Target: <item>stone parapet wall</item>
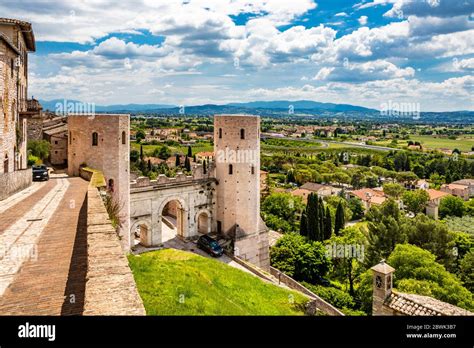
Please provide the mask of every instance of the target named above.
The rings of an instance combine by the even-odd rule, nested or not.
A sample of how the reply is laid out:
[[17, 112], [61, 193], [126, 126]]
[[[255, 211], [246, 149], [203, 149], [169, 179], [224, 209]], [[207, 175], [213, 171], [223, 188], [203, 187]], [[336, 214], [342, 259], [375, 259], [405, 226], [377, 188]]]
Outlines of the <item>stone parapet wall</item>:
[[298, 291], [310, 297], [311, 299], [310, 303], [308, 304], [307, 313], [313, 315], [319, 310], [331, 316], [345, 316], [342, 312], [318, 296], [295, 280], [288, 276], [282, 272], [275, 268], [270, 266], [270, 273], [275, 277], [282, 283], [286, 285], [290, 288]]
[[7, 198], [13, 194], [26, 188], [31, 185], [32, 181], [32, 172], [31, 168], [28, 169], [15, 171], [7, 173], [0, 174], [0, 201]]
[[[85, 292], [84, 315], [147, 315], [140, 297], [129, 265], [116, 232], [110, 221], [102, 199], [98, 190], [94, 185], [90, 184], [88, 189], [87, 202], [87, 270]], [[91, 176], [91, 184], [94, 180], [96, 173]]]

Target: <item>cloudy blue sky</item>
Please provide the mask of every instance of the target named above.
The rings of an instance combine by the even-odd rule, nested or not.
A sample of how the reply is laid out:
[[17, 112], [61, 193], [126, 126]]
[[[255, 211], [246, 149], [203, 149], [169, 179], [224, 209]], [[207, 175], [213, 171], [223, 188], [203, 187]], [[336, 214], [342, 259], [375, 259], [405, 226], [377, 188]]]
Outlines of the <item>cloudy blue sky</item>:
[[1, 15], [32, 21], [37, 41], [37, 51], [30, 59], [30, 94], [39, 99], [67, 98], [102, 104], [133, 103], [158, 103], [188, 105], [259, 100], [305, 99], [325, 102], [348, 103], [376, 108], [387, 102], [419, 102], [423, 111], [474, 110], [474, 0], [184, 0], [140, 0], [122, 1], [100, 0], [67, 1], [55, 0], [1, 0], [0, 8]]

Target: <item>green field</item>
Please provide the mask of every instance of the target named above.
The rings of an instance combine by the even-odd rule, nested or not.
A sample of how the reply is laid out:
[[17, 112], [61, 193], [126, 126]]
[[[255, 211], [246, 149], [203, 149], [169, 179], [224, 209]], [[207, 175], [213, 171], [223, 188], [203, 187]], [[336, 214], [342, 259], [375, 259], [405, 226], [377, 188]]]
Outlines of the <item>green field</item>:
[[410, 140], [417, 141], [421, 143], [423, 147], [431, 149], [447, 148], [453, 150], [456, 148], [464, 152], [471, 151], [471, 147], [474, 146], [474, 137], [462, 136], [457, 139], [440, 138], [436, 138], [432, 136], [426, 135], [410, 135]]
[[252, 275], [216, 260], [207, 258], [188, 252], [171, 249], [165, 249], [137, 255], [129, 255], [128, 259], [141, 297], [148, 315], [304, 315], [304, 304], [309, 300], [299, 293], [281, 288], [267, 283]]

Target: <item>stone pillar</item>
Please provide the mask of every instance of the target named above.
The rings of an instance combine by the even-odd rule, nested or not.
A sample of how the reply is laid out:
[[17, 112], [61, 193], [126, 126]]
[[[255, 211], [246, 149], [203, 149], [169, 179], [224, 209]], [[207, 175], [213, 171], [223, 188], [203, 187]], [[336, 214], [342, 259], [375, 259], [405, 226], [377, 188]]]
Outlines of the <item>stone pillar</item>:
[[396, 270], [386, 263], [384, 259], [380, 263], [372, 267], [371, 269], [373, 272], [373, 298], [372, 315], [385, 315], [384, 309], [383, 305], [385, 300], [391, 295], [392, 291], [393, 272]]

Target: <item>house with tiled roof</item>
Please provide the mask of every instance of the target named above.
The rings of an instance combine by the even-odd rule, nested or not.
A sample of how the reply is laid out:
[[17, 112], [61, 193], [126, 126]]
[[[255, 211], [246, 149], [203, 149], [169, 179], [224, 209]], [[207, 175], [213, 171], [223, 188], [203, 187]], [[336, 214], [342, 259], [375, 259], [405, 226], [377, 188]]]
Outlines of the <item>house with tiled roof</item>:
[[451, 183], [449, 184], [445, 184], [441, 186], [440, 190], [442, 191], [461, 198], [466, 201], [469, 200], [470, 196], [470, 189], [468, 185], [461, 184], [457, 183]]
[[472, 316], [474, 313], [464, 309], [428, 296], [404, 293], [393, 290], [393, 274], [395, 269], [383, 261], [371, 268], [373, 275], [373, 293], [372, 314], [379, 316], [381, 315], [390, 316]]
[[376, 190], [371, 188], [364, 188], [358, 190], [350, 191], [348, 196], [356, 197], [360, 199], [366, 211], [368, 211], [372, 205], [380, 205], [385, 202], [386, 198], [384, 192], [380, 190]]
[[426, 190], [429, 196], [429, 199], [426, 208], [426, 215], [427, 215], [435, 219], [438, 219], [438, 213], [440, 202], [443, 197], [451, 195], [449, 193], [433, 189], [428, 189]]

